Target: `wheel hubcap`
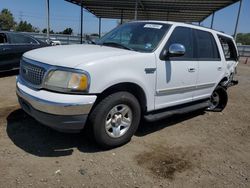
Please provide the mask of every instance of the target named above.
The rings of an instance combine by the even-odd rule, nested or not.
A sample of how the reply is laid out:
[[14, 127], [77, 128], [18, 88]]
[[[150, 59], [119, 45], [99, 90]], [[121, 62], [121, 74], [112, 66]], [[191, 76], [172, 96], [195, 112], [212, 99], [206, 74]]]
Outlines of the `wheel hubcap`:
[[120, 104], [112, 108], [109, 112], [106, 119], [105, 126], [106, 132], [110, 137], [114, 138], [118, 138], [122, 136], [127, 132], [131, 125], [132, 121], [132, 111], [129, 106], [128, 106], [124, 104]]
[[216, 108], [219, 104], [219, 94], [216, 92], [214, 92], [211, 97], [210, 102], [210, 104], [209, 109], [212, 110]]

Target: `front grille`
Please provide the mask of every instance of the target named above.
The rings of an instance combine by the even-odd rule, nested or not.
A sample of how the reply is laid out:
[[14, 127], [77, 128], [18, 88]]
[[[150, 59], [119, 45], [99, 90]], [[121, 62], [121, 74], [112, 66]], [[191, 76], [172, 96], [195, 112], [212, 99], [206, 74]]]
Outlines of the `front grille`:
[[22, 79], [31, 84], [36, 86], [40, 86], [42, 83], [44, 76], [46, 72], [46, 69], [37, 65], [32, 64], [24, 60], [22, 60], [21, 63], [20, 71], [20, 75], [22, 78]]

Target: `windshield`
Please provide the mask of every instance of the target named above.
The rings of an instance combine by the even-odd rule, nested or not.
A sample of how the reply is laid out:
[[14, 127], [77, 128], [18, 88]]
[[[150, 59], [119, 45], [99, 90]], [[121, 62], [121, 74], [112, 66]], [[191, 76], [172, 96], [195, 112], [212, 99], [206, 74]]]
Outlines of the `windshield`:
[[131, 22], [133, 23], [128, 23], [120, 26], [116, 28], [107, 34], [97, 41], [97, 44], [127, 49], [128, 50], [132, 50], [142, 52], [151, 52], [155, 50], [161, 40], [168, 30], [170, 26], [169, 24], [158, 23], [148, 22]]

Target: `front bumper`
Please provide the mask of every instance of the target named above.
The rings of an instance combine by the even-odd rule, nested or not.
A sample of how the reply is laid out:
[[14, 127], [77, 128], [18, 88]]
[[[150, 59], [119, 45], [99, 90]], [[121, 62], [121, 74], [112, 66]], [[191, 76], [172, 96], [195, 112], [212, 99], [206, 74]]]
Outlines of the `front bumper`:
[[18, 98], [19, 103], [23, 110], [35, 119], [45, 125], [62, 132], [78, 132], [83, 129], [87, 119], [89, 113], [97, 97], [93, 95], [79, 95], [61, 94], [47, 91], [43, 90], [36, 91], [27, 87], [17, 78], [17, 87], [16, 91]]

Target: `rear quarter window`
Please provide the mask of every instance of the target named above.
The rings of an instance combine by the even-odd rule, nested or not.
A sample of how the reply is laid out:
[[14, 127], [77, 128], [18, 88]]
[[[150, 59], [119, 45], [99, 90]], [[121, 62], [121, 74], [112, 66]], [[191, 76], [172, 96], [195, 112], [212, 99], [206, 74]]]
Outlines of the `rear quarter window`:
[[226, 61], [230, 61], [233, 60], [237, 61], [238, 57], [237, 52], [237, 50], [232, 39], [230, 39], [230, 38], [219, 35], [218, 36], [220, 41], [224, 54]]

